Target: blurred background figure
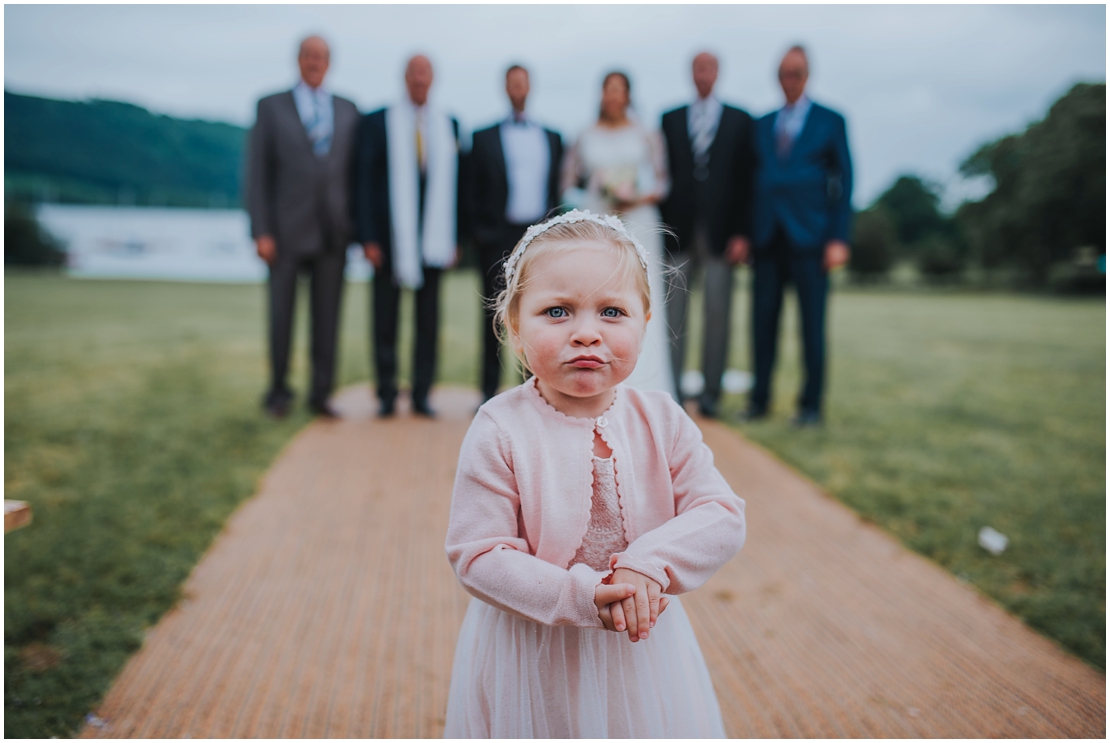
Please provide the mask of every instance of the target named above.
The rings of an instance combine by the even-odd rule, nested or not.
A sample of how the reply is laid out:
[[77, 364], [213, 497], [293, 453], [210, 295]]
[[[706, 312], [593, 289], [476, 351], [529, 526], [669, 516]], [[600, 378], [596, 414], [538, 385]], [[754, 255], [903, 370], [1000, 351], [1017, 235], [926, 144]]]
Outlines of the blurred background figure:
[[568, 154], [564, 165], [563, 186], [567, 200], [594, 213], [618, 215], [648, 253], [653, 318], [649, 321], [639, 362], [626, 383], [640, 389], [656, 389], [675, 394], [676, 388], [672, 373], [664, 310], [661, 222], [657, 204], [667, 194], [669, 183], [662, 140], [658, 133], [644, 128], [631, 115], [630, 80], [625, 73], [614, 71], [604, 76], [598, 122], [582, 133]]
[[483, 339], [480, 386], [485, 401], [496, 395], [501, 380], [500, 341], [493, 325], [493, 311], [489, 301], [504, 287], [503, 262], [529, 226], [540, 221], [559, 204], [560, 168], [563, 156], [563, 144], [559, 133], [541, 126], [525, 113], [530, 87], [529, 70], [515, 64], [506, 71], [505, 84], [511, 107], [510, 115], [497, 124], [475, 132], [470, 157], [471, 184], [469, 191], [472, 231], [482, 282], [483, 314]]
[[337, 328], [347, 246], [353, 233], [350, 216], [350, 168], [359, 115], [353, 102], [333, 95], [322, 86], [330, 63], [330, 48], [322, 38], [312, 35], [301, 42], [298, 57], [301, 79], [292, 90], [268, 96], [258, 101], [256, 122], [250, 134], [247, 156], [246, 202], [257, 253], [269, 266], [271, 385], [262, 402], [269, 413], [278, 418], [286, 415], [294, 394], [286, 384], [298, 275], [308, 273], [311, 283], [311, 388], [308, 402], [315, 413], [328, 417], [337, 416], [327, 401], [334, 385]]
[[440, 277], [443, 271], [456, 263], [461, 235], [459, 200], [461, 157], [458, 122], [429, 103], [429, 94], [433, 81], [433, 65], [426, 55], [410, 57], [404, 75], [407, 96], [396, 104], [366, 115], [358, 133], [355, 197], [356, 232], [367, 259], [374, 267], [372, 311], [372, 341], [381, 417], [393, 416], [397, 391], [397, 332], [401, 291], [404, 287], [415, 291], [415, 335], [412, 395], [412, 410], [421, 416], [435, 416], [427, 400], [435, 375], [438, 334]]
[[784, 286], [790, 281], [795, 287], [799, 301], [805, 374], [794, 423], [800, 427], [820, 424], [825, 365], [825, 323], [830, 271], [847, 263], [849, 256], [848, 239], [852, 221], [852, 168], [849, 154], [845, 120], [839, 113], [811, 101], [804, 93], [809, 73], [807, 54], [801, 46], [794, 46], [784, 55], [777, 74], [787, 103], [779, 110], [761, 118], [756, 125], [757, 170], [754, 221], [754, 252], [752, 329], [755, 381], [744, 417], [752, 421], [768, 415]]
[[[706, 383], [697, 405], [702, 415], [717, 418], [722, 378], [729, 355], [733, 267], [748, 254], [750, 244], [754, 166], [752, 118], [744, 110], [724, 104], [713, 93], [718, 74], [718, 59], [704, 51], [693, 59], [692, 69], [697, 98], [692, 104], [669, 111], [662, 116], [662, 131], [666, 146], [672, 189], [661, 205], [662, 218], [673, 233], [665, 236], [668, 275], [666, 317], [669, 326], [674, 380], [680, 386], [685, 367], [687, 306], [694, 270], [704, 265], [705, 282], [702, 369]], [[681, 401], [681, 386], [676, 391]]]

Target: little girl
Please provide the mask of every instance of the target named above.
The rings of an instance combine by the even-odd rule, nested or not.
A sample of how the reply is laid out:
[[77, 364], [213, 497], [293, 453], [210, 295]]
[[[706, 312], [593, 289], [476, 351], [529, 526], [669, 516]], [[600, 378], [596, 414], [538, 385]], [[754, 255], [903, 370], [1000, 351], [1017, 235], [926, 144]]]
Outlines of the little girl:
[[505, 264], [506, 288], [498, 298], [497, 318], [517, 354], [534, 376], [481, 406], [461, 447], [446, 543], [447, 556], [463, 587], [480, 601], [471, 601], [458, 639], [446, 719], [446, 738], [571, 738], [724, 737], [718, 703], [696, 637], [677, 595], [698, 587], [739, 550], [745, 538], [744, 506], [717, 470], [697, 427], [666, 392], [641, 392], [621, 384], [635, 366], [651, 309], [646, 254], [617, 218], [573, 211], [530, 228]]

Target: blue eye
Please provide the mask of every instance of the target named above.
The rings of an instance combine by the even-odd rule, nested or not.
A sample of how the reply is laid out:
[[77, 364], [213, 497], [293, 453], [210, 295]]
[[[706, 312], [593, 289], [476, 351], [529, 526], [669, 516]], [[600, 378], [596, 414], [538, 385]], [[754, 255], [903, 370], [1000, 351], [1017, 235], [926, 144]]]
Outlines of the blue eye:
[[546, 314], [554, 319], [560, 319], [567, 316], [567, 313], [565, 309], [561, 307], [552, 307], [545, 310], [545, 314]]
[[606, 318], [618, 318], [625, 313], [620, 309], [615, 307], [608, 307], [602, 311], [602, 316]]

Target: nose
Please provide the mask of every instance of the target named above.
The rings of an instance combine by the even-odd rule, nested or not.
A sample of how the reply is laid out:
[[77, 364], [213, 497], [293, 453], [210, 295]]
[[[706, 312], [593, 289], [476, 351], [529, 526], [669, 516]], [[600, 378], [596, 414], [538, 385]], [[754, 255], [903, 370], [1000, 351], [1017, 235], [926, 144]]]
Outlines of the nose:
[[602, 339], [598, 322], [592, 317], [581, 317], [575, 322], [571, 336], [571, 341], [572, 345], [580, 347], [589, 347], [596, 346], [601, 344]]

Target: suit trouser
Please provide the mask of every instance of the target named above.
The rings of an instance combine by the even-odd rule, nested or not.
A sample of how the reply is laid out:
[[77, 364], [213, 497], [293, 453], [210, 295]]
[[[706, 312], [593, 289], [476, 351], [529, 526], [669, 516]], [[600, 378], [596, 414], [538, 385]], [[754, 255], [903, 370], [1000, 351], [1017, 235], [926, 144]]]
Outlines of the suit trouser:
[[301, 273], [310, 273], [311, 345], [312, 375], [309, 402], [320, 405], [326, 402], [333, 388], [339, 314], [346, 257], [345, 249], [324, 252], [309, 256], [283, 256], [279, 248], [278, 256], [269, 268], [271, 385], [266, 397], [267, 404], [290, 400], [293, 394], [286, 384], [289, 362], [298, 278]]
[[491, 302], [505, 286], [504, 275], [504, 261], [526, 231], [528, 225], [508, 225], [496, 242], [481, 245], [479, 251], [479, 269], [482, 275], [483, 323], [483, 333], [481, 387], [484, 397], [488, 399], [496, 394], [500, 385], [502, 370], [500, 356], [501, 340], [494, 325], [495, 312]]
[[[373, 283], [374, 289], [372, 322], [374, 345], [374, 359], [378, 383], [377, 391], [380, 400], [388, 403], [393, 401], [398, 393], [396, 380], [398, 364], [397, 341], [401, 287], [396, 284], [391, 269], [375, 271]], [[442, 269], [423, 266], [424, 285], [415, 291], [415, 331], [412, 398], [415, 403], [426, 403], [434, 378], [437, 358], [439, 306], [439, 286]]]
[[731, 306], [733, 290], [733, 266], [721, 255], [715, 255], [709, 250], [707, 237], [702, 229], [695, 234], [693, 250], [684, 255], [666, 255], [668, 271], [666, 302], [666, 318], [670, 332], [673, 373], [679, 400], [683, 399], [681, 381], [686, 359], [688, 303], [693, 274], [699, 263], [705, 267], [705, 284], [702, 363], [705, 385], [700, 399], [703, 405], [714, 407], [720, 399], [722, 378], [729, 357]]
[[821, 413], [825, 372], [825, 326], [829, 279], [823, 264], [823, 250], [794, 251], [782, 231], [778, 230], [768, 251], [757, 253], [754, 264], [752, 287], [752, 335], [755, 378], [750, 398], [752, 409], [767, 410], [771, 397], [772, 376], [776, 359], [782, 302], [786, 283], [793, 283], [798, 297], [805, 377], [797, 402], [799, 411]]

